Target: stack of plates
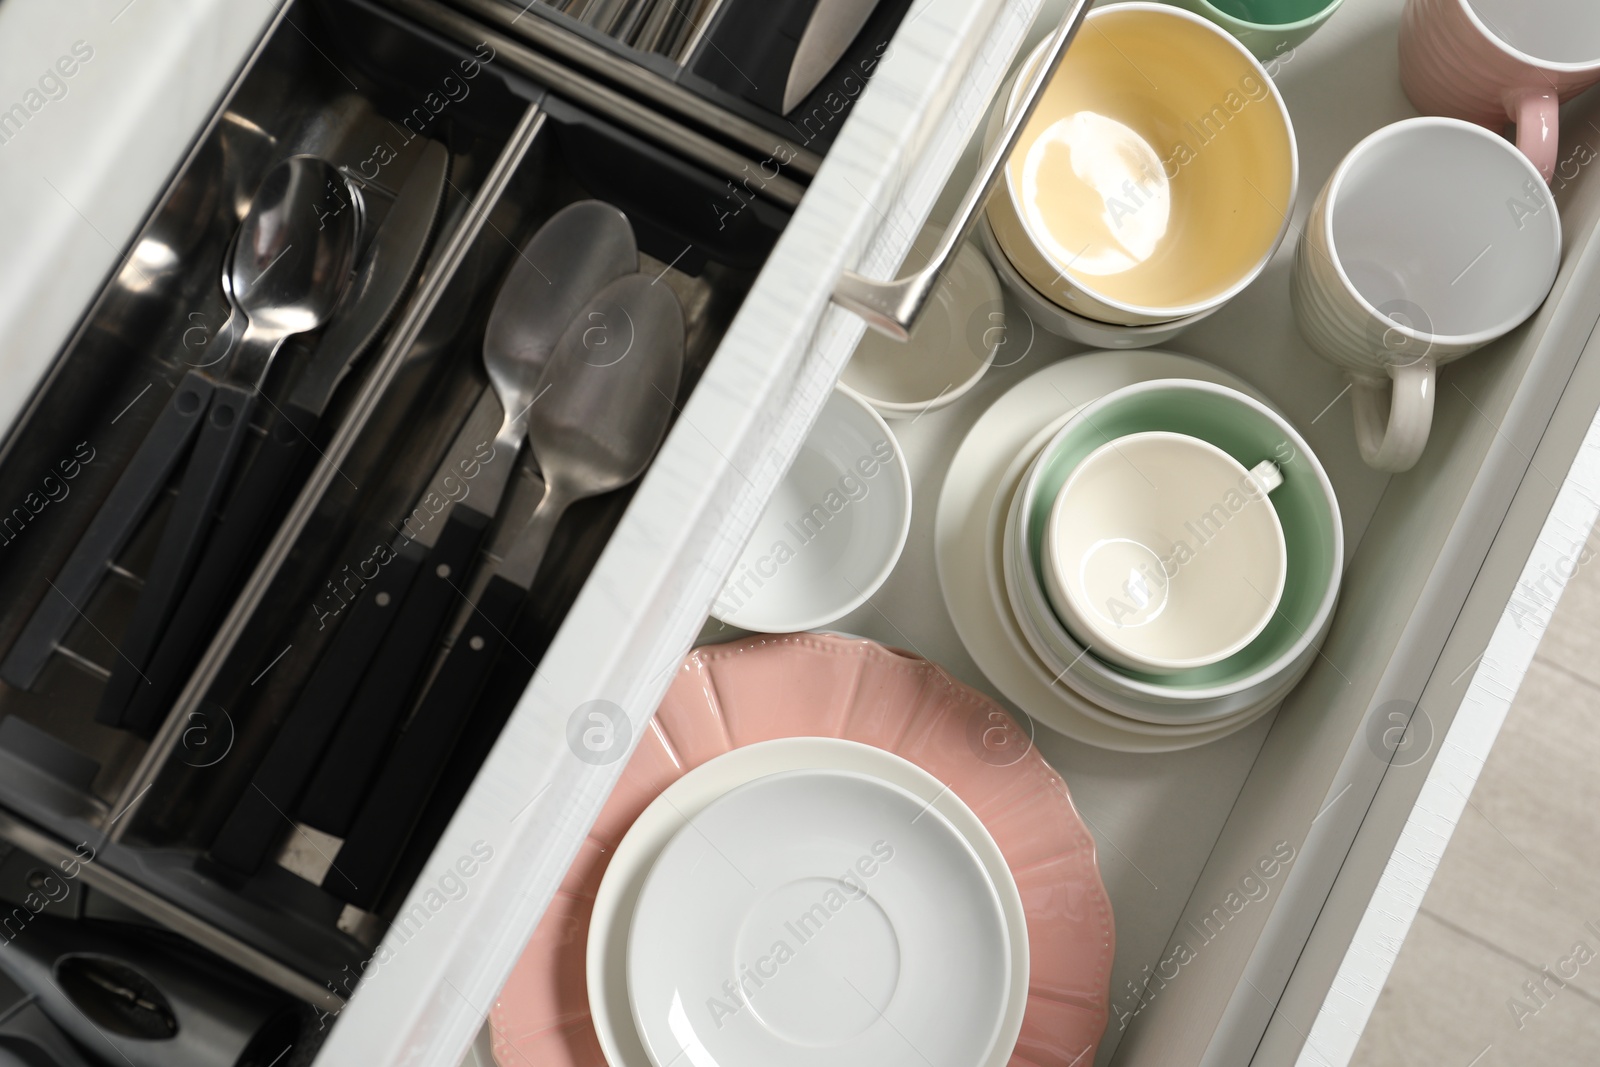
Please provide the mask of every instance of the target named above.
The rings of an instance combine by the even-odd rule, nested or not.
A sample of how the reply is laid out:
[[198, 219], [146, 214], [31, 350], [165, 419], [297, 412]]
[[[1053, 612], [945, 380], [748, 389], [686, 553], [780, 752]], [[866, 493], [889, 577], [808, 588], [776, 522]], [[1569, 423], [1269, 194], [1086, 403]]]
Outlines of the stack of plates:
[[[1338, 506], [1326, 474], [1302, 438], [1243, 383], [1213, 366], [1184, 356], [1148, 350], [1093, 353], [1051, 365], [1015, 386], [978, 419], [954, 458], [940, 500], [936, 522], [936, 553], [942, 589], [957, 630], [979, 666], [1000, 691], [1040, 722], [1090, 744], [1125, 751], [1171, 751], [1205, 744], [1240, 729], [1275, 707], [1313, 663], [1332, 618], [1343, 564], [1343, 537]], [[1186, 391], [1204, 403], [1153, 405], [1116, 425], [1094, 418], [1093, 437], [1112, 441], [1125, 432], [1174, 431], [1208, 440], [1248, 466], [1265, 457], [1278, 462], [1285, 483], [1270, 496], [1288, 543], [1289, 583], [1267, 629], [1238, 654], [1204, 669], [1164, 675], [1141, 674], [1095, 654], [1060, 619], [1038, 587], [1041, 516], [1081, 455], [1061, 450], [1057, 435], [1070, 434], [1075, 416], [1109, 394], [1131, 395], [1142, 382], [1145, 394]]]
[[1113, 942], [1110, 907], [1095, 864], [1093, 844], [1063, 785], [1008, 714], [923, 661], [862, 640], [803, 634], [741, 641], [692, 653], [491, 1014], [497, 1063], [626, 1067], [723, 1064], [998, 1067], [1011, 1061], [1051, 1066], [1090, 1062], [1106, 1021]]

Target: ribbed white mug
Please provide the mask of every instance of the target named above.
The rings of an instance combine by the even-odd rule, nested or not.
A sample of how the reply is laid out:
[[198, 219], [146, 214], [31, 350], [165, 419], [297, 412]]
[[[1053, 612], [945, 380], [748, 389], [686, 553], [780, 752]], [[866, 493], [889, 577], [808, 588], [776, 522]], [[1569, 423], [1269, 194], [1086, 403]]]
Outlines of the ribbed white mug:
[[1561, 230], [1555, 201], [1534, 165], [1502, 137], [1462, 120], [1427, 117], [1401, 121], [1376, 131], [1351, 149], [1319, 194], [1297, 248], [1290, 294], [1300, 331], [1315, 352], [1344, 369], [1351, 379], [1357, 442], [1365, 462], [1377, 470], [1400, 472], [1417, 463], [1431, 429], [1438, 368], [1499, 338], [1525, 321], [1542, 303], [1553, 284], [1560, 260]]

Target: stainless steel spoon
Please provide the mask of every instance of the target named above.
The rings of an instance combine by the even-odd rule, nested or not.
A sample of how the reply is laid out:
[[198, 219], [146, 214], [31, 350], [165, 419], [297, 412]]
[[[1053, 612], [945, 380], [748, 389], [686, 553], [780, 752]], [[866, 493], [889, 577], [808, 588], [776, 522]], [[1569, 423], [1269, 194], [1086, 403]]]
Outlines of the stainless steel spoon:
[[[638, 256], [631, 223], [617, 207], [589, 199], [567, 206], [547, 220], [516, 256], [491, 309], [483, 346], [483, 361], [502, 415], [490, 456], [482, 462], [469, 496], [453, 507], [446, 521], [429, 523], [415, 537], [405, 536], [395, 544], [397, 556], [425, 549], [428, 554], [397, 612], [353, 614], [341, 627], [340, 642], [349, 631], [367, 641], [369, 659], [348, 658], [344, 671], [361, 679], [352, 696], [330, 702], [322, 713], [331, 719], [344, 716], [298, 804], [299, 819], [320, 831], [341, 836], [348, 830], [395, 727], [460, 596], [459, 589], [512, 474], [527, 431], [530, 413], [539, 409], [539, 382], [567, 325], [607, 283], [638, 270]], [[379, 642], [359, 627], [386, 629]]]
[[143, 672], [201, 552], [234, 463], [248, 433], [253, 410], [273, 359], [287, 338], [322, 327], [338, 305], [352, 273], [362, 221], [362, 202], [335, 167], [316, 156], [294, 156], [276, 165], [264, 179], [237, 234], [225, 269], [224, 288], [244, 329], [223, 362], [223, 380], [215, 385], [175, 502], [95, 716], [105, 725], [124, 726], [125, 712], [137, 686], [148, 683]]
[[528, 436], [545, 482], [542, 500], [483, 592], [366, 797], [333, 865], [341, 877], [328, 879], [323, 886], [356, 906], [370, 909], [377, 900], [438, 777], [468, 723], [476, 697], [528, 597], [561, 516], [573, 502], [624, 487], [642, 474], [663, 440], [672, 415], [683, 366], [685, 330], [681, 307], [669, 288], [643, 273], [613, 281], [572, 320], [549, 360], [530, 419]]
[[[223, 264], [224, 289], [236, 310], [224, 335], [231, 339], [239, 330], [238, 300], [248, 299], [250, 308], [261, 310], [262, 329], [320, 320], [336, 301], [353, 256], [360, 210], [339, 173], [324, 162], [305, 156], [288, 159], [267, 173]], [[249, 420], [238, 418], [240, 400], [254, 401], [253, 391], [229, 386], [230, 400], [213, 409], [214, 393], [221, 387], [208, 370], [218, 359], [187, 371], [19, 636], [0, 665], [0, 677], [13, 686], [32, 689], [49, 660], [189, 448], [201, 424], [237, 434], [235, 449]], [[253, 354], [241, 355], [231, 342], [224, 355], [226, 380], [259, 383], [277, 346], [264, 349], [252, 339]], [[280, 296], [293, 296], [300, 313], [284, 320], [268, 314], [264, 303]], [[204, 455], [226, 462], [227, 434], [204, 443]], [[195, 479], [197, 493], [206, 463], [191, 462], [185, 481]], [[292, 292], [289, 282], [296, 280], [318, 291], [314, 294]], [[119, 656], [115, 668], [127, 674], [130, 664]], [[266, 250], [283, 262], [256, 260]], [[251, 244], [241, 250], [239, 237], [248, 232]], [[341, 195], [347, 207], [332, 213]], [[176, 530], [176, 511], [167, 528]], [[189, 510], [198, 502], [191, 493]]]

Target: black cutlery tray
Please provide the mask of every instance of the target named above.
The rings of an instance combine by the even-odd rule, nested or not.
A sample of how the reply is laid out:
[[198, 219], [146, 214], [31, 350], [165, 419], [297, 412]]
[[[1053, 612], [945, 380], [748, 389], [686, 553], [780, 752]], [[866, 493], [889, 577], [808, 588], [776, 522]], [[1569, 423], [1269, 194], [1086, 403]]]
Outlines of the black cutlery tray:
[[[245, 878], [205, 861], [204, 852], [274, 737], [337, 623], [311, 607], [343, 565], [363, 560], [415, 506], [486, 383], [480, 356], [487, 312], [520, 245], [557, 209], [593, 197], [621, 207], [635, 226], [643, 269], [661, 275], [683, 304], [689, 337], [678, 406], [688, 397], [788, 219], [788, 209], [758, 198], [734, 215], [718, 212], [728, 177], [704, 161], [665, 149], [603, 113], [567, 102], [558, 76], [537, 85], [498, 60], [493, 48], [449, 40], [363, 0], [296, 0], [274, 24], [0, 448], [0, 500], [20, 502], [13, 533], [0, 516], [0, 650], [10, 646], [178, 380], [204, 353], [226, 315], [219, 278], [224, 251], [259, 177], [280, 157], [307, 150], [368, 175], [377, 144], [402, 148], [407, 131], [444, 143], [452, 156], [445, 202], [422, 274], [388, 328], [343, 383], [314, 443], [319, 460], [153, 742], [94, 722], [95, 707], [173, 492], [158, 503], [31, 692], [0, 685], [0, 837], [37, 854], [94, 841], [86, 882], [305, 1000], [331, 1005], [348, 993], [350, 968], [368, 957], [495, 738], [632, 497], [628, 488], [574, 506], [561, 524], [515, 633], [480, 698], [481, 724], [455, 751], [382, 900], [370, 914], [347, 908], [288, 858]], [[264, 393], [277, 400], [317, 337], [312, 335], [276, 365]], [[374, 196], [399, 186], [409, 157], [403, 150], [379, 175]], [[537, 482], [537, 463], [524, 450], [520, 479]]]

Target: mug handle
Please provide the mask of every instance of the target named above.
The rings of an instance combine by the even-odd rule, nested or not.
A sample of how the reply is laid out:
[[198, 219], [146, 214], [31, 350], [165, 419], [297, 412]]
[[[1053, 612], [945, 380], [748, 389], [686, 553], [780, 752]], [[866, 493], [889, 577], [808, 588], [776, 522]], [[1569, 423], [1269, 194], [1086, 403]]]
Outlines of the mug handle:
[[1557, 162], [1559, 99], [1557, 94], [1547, 89], [1521, 89], [1508, 91], [1504, 99], [1507, 116], [1515, 123], [1517, 148], [1533, 163], [1547, 183], [1553, 179]]
[[1352, 401], [1354, 410], [1356, 438], [1364, 462], [1374, 469], [1395, 473], [1409, 470], [1419, 459], [1428, 439], [1433, 414], [1437, 364], [1430, 357], [1405, 365], [1388, 367], [1389, 381], [1360, 378], [1352, 379]]

